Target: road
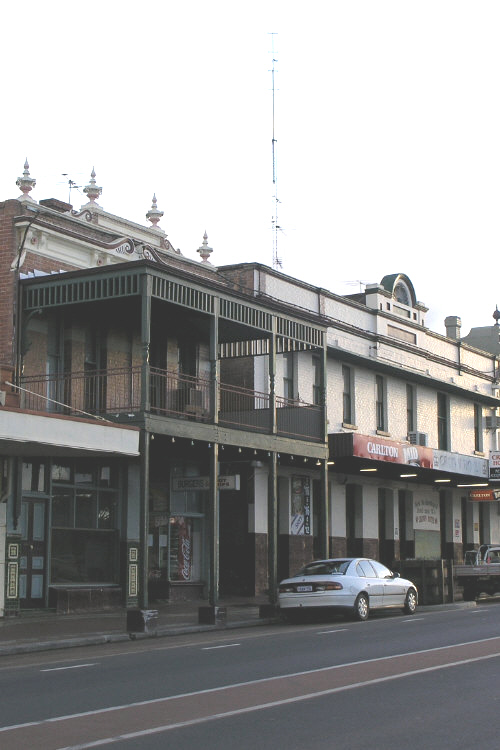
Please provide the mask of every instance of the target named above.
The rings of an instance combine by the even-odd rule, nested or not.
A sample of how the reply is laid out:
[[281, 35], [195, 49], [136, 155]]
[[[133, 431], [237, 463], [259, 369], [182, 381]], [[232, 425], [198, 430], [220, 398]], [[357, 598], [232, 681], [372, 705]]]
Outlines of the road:
[[0, 747], [4, 750], [112, 747], [121, 750], [236, 748], [240, 750], [320, 749], [353, 750], [369, 747], [397, 750], [406, 745], [433, 750], [469, 748], [474, 743], [497, 748], [500, 699], [500, 603], [484, 603], [474, 609], [421, 611], [412, 617], [394, 613], [372, 615], [367, 622], [350, 622], [339, 618], [292, 626], [278, 625], [101, 646], [0, 659]]

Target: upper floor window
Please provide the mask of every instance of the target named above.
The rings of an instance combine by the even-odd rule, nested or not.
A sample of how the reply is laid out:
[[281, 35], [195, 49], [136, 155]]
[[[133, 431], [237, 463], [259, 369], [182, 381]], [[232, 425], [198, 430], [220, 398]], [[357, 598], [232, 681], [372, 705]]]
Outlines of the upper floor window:
[[442, 393], [437, 393], [437, 417], [438, 439], [438, 449], [443, 450], [449, 450], [449, 400], [447, 395]]
[[313, 404], [317, 405], [321, 405], [322, 401], [321, 394], [322, 394], [321, 373], [322, 375], [321, 360], [318, 355], [313, 355], [312, 359], [313, 375]]
[[342, 422], [348, 424], [354, 424], [353, 397], [353, 376], [352, 369], [346, 365], [342, 365], [343, 395], [343, 413]]
[[474, 450], [477, 452], [483, 452], [483, 444], [482, 421], [483, 423], [482, 409], [481, 405], [476, 403], [474, 406]]
[[407, 435], [411, 432], [415, 431], [415, 389], [413, 385], [407, 384], [406, 387], [406, 411], [407, 431]]
[[376, 429], [380, 431], [386, 431], [387, 429], [386, 393], [385, 380], [382, 375], [376, 375], [375, 385], [376, 387], [376, 393], [375, 397], [376, 401]]
[[285, 399], [293, 400], [294, 396], [293, 382], [294, 380], [294, 361], [292, 352], [283, 353], [283, 395]]

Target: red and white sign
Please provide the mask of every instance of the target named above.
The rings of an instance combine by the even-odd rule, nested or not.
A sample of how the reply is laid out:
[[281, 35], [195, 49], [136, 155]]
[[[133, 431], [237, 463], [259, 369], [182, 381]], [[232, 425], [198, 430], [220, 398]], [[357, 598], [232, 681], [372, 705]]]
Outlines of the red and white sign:
[[483, 490], [471, 490], [469, 494], [469, 500], [477, 502], [491, 502], [500, 500], [500, 490], [490, 489], [485, 489]]
[[492, 451], [490, 454], [489, 467], [489, 478], [492, 480], [500, 480], [500, 452], [496, 451]]
[[407, 464], [425, 468], [432, 468], [433, 464], [433, 451], [431, 448], [392, 441], [365, 435], [353, 434], [353, 456], [374, 460], [402, 464]]

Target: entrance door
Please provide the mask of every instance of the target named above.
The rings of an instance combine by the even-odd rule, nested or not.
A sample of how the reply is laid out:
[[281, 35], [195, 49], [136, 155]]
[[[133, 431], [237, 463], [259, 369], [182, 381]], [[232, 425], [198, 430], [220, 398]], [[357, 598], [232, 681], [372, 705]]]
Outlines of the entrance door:
[[46, 542], [46, 500], [22, 498], [20, 519], [21, 537], [19, 588], [20, 604], [21, 608], [40, 608], [45, 606], [45, 596], [47, 565]]

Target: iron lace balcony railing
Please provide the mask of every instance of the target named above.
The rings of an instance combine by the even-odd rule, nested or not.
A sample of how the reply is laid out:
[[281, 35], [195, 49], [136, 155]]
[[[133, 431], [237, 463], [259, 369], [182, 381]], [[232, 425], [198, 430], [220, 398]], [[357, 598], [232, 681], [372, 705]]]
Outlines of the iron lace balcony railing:
[[[21, 407], [30, 410], [76, 416], [115, 417], [125, 414], [137, 414], [143, 411], [141, 400], [141, 387], [142, 371], [140, 367], [92, 370], [52, 375], [31, 375], [21, 377]], [[149, 396], [151, 413], [176, 418], [209, 422], [213, 421], [212, 382], [208, 379], [185, 375], [153, 367], [149, 367]], [[218, 423], [225, 427], [269, 434], [272, 428], [272, 418], [269, 394], [228, 384], [222, 383], [218, 385], [220, 398]], [[322, 425], [323, 407], [276, 396], [277, 434], [292, 438], [318, 442], [323, 440]]]

